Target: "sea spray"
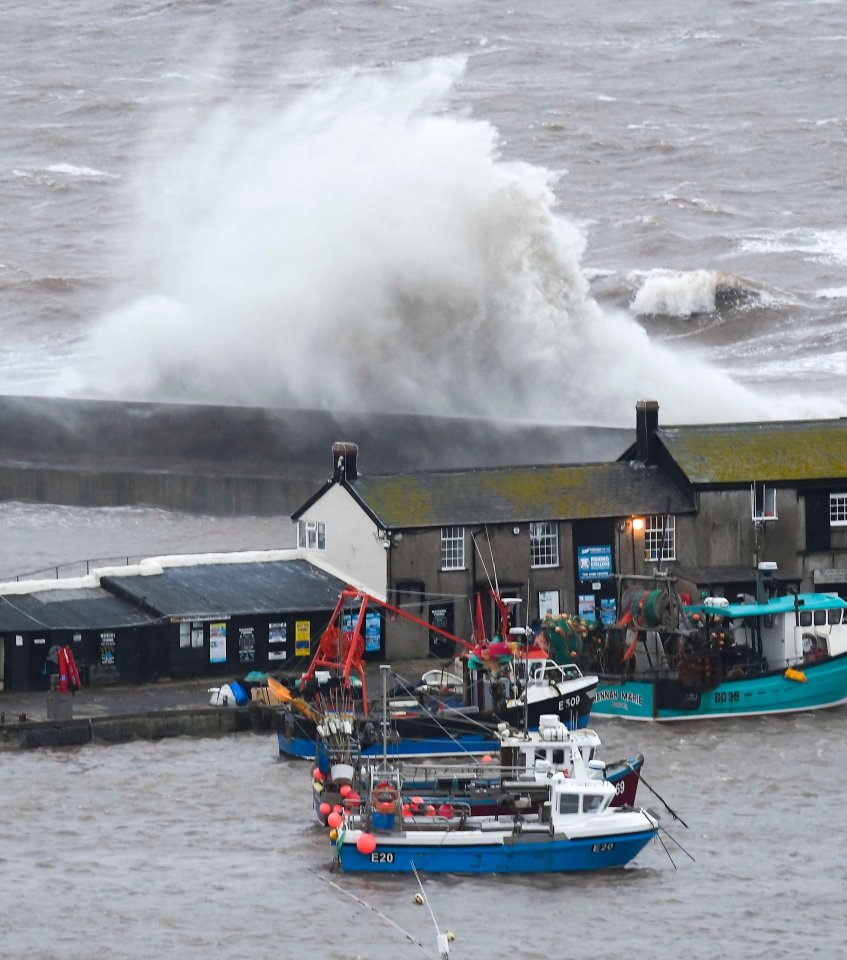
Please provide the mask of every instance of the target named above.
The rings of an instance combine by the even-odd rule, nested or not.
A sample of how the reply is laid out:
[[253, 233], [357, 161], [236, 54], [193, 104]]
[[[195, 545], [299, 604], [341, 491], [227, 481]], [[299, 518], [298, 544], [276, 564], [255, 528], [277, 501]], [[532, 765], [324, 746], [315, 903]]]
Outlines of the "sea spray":
[[591, 297], [582, 267], [584, 237], [558, 208], [553, 174], [538, 166], [503, 160], [495, 128], [454, 105], [455, 86], [464, 68], [460, 59], [436, 59], [413, 65], [330, 77], [280, 107], [219, 99], [179, 137], [173, 131], [137, 176], [136, 293], [97, 323], [71, 372], [75, 392], [163, 399], [614, 423], [628, 423], [636, 399], [656, 396], [671, 420], [732, 419], [779, 413], [717, 370], [651, 339], [627, 312], [602, 310]]

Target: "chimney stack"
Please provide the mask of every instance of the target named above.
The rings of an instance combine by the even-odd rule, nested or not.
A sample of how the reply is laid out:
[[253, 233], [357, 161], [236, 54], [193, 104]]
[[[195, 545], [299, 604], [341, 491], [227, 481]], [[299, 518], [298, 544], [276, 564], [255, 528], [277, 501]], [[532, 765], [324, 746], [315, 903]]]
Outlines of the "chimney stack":
[[637, 401], [636, 408], [636, 461], [646, 464], [650, 463], [655, 454], [655, 434], [658, 427], [658, 417], [659, 405], [657, 401], [647, 400]]
[[346, 479], [351, 482], [357, 478], [357, 460], [358, 446], [353, 442], [337, 441], [332, 444], [333, 470], [333, 480], [339, 480]]

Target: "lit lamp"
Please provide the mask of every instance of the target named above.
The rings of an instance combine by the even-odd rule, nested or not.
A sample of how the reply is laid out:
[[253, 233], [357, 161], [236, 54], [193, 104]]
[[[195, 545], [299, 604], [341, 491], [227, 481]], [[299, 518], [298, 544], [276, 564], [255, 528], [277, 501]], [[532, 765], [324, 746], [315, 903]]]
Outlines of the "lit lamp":
[[636, 567], [636, 554], [635, 541], [636, 531], [640, 534], [644, 527], [644, 517], [632, 517], [630, 521], [630, 539], [632, 563], [632, 571], [635, 575]]

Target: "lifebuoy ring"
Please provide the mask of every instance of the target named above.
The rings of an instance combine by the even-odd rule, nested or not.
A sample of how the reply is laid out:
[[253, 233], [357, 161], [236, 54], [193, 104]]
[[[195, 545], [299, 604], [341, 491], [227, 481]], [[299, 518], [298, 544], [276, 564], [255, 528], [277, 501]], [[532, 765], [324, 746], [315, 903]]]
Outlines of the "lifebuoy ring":
[[384, 781], [377, 784], [374, 790], [373, 808], [376, 813], [392, 813], [396, 812], [398, 803], [398, 792], [395, 786]]

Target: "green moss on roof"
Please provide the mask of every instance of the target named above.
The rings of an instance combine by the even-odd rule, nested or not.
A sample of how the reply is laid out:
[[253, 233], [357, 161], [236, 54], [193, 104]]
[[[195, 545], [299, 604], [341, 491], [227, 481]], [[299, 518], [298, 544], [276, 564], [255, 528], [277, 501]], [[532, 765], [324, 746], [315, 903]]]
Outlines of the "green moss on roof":
[[625, 463], [502, 468], [370, 477], [360, 477], [352, 484], [369, 508], [388, 526], [401, 528], [536, 520], [575, 519], [666, 512], [688, 512], [694, 508], [658, 469]]
[[658, 437], [692, 483], [718, 484], [760, 481], [781, 482], [834, 479], [847, 477], [847, 419], [836, 420], [796, 421], [777, 423], [753, 423], [668, 427], [658, 429]]

